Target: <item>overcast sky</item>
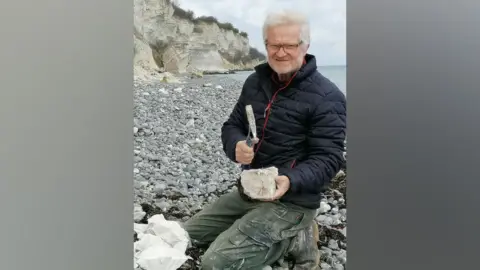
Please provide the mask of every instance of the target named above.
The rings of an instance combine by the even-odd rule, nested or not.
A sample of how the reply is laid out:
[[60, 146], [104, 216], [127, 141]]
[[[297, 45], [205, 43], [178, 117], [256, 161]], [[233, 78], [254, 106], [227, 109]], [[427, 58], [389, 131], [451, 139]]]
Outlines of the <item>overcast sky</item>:
[[346, 65], [346, 0], [299, 0], [295, 1], [291, 0], [179, 0], [179, 5], [184, 9], [192, 10], [196, 16], [213, 16], [222, 22], [230, 22], [241, 31], [247, 32], [252, 46], [264, 52], [261, 29], [265, 15], [268, 11], [277, 9], [288, 8], [295, 9], [304, 13], [309, 17], [311, 25], [311, 45], [309, 51], [317, 57], [318, 65]]

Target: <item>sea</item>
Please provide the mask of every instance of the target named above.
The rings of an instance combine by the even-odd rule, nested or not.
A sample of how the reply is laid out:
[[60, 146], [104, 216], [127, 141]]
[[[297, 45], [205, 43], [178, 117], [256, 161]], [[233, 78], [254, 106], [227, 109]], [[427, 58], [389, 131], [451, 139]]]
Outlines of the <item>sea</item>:
[[[346, 66], [319, 66], [318, 71], [324, 76], [336, 84], [339, 89], [346, 95]], [[230, 74], [226, 76], [236, 80], [243, 82], [253, 71], [242, 71], [241, 72], [237, 72], [234, 74]]]

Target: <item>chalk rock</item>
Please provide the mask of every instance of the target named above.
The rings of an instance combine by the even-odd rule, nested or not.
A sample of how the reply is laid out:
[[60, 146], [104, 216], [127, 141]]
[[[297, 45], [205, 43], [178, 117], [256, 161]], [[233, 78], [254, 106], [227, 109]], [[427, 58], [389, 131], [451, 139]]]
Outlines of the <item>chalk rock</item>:
[[161, 88], [157, 91], [160, 91], [158, 92], [164, 95], [168, 95], [169, 93], [165, 88]]
[[331, 206], [326, 202], [321, 200], [320, 205], [319, 209], [318, 209], [320, 213], [326, 213], [331, 210]]
[[137, 238], [140, 239], [142, 238], [148, 226], [147, 224], [134, 223], [134, 232], [137, 233]]
[[190, 258], [185, 253], [189, 243], [188, 233], [184, 230], [178, 222], [165, 220], [162, 214], [153, 216], [148, 219], [148, 224], [134, 224], [134, 231], [137, 232], [138, 241], [134, 243], [134, 264], [146, 270], [176, 270], [186, 261]]
[[155, 215], [149, 218], [148, 222], [148, 226], [145, 232], [147, 234], [151, 234], [159, 236], [163, 239], [173, 248], [184, 251], [187, 249], [189, 240], [188, 234], [181, 226], [178, 222], [165, 220], [164, 216], [160, 214], [159, 215]]
[[184, 253], [178, 250], [170, 248], [166, 246], [162, 245], [153, 245], [142, 251], [136, 262], [142, 269], [149, 270], [177, 270], [188, 258]]
[[276, 190], [276, 186], [275, 177], [278, 176], [278, 170], [275, 166], [263, 169], [256, 169], [246, 170], [242, 171], [241, 176], [241, 184], [243, 188], [246, 195], [254, 199], [270, 199], [274, 195]]

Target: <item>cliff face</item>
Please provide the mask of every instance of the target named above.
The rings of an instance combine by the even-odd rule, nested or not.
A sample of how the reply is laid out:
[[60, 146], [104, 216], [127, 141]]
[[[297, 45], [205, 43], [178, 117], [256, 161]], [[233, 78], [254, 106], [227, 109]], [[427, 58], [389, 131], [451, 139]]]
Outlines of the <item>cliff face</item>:
[[228, 69], [252, 67], [263, 60], [251, 56], [248, 37], [236, 29], [232, 29], [231, 25], [214, 22], [211, 17], [203, 18], [194, 18], [192, 13], [181, 9], [169, 0], [134, 0], [134, 28], [135, 56], [134, 63], [136, 71], [140, 67], [150, 72], [160, 70], [177, 73], [204, 71], [224, 71]]

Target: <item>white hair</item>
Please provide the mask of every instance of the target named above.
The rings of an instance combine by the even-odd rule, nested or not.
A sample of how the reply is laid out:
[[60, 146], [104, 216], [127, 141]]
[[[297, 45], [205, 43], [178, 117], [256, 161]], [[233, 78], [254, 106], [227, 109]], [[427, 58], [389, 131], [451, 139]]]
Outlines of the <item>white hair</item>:
[[266, 36], [267, 36], [267, 29], [273, 26], [286, 25], [299, 25], [301, 29], [300, 36], [300, 41], [306, 45], [310, 45], [310, 24], [308, 18], [302, 13], [296, 11], [288, 10], [278, 11], [269, 13], [266, 18], [263, 27], [263, 38], [264, 42], [267, 42]]

